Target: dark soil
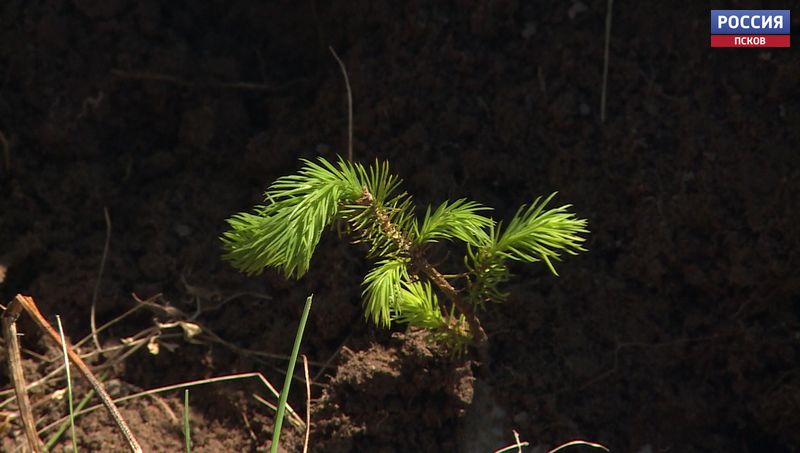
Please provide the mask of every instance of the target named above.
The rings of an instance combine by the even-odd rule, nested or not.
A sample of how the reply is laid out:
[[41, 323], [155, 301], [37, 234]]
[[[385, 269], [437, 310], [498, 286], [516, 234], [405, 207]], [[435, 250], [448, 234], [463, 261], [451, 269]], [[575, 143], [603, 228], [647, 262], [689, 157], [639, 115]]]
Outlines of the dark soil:
[[[259, 371], [279, 387], [286, 361], [255, 356], [234, 348], [281, 354], [289, 352], [305, 296], [316, 295], [302, 350], [313, 364], [311, 451], [469, 451], [458, 439], [473, 396], [473, 371], [467, 359], [452, 360], [408, 335], [381, 331], [362, 321], [359, 282], [368, 268], [361, 249], [327, 235], [308, 275], [296, 283], [271, 272], [248, 279], [221, 261], [219, 240], [227, 216], [254, 205], [269, 182], [298, 168], [298, 158], [343, 154], [348, 130], [343, 80], [326, 46], [333, 45], [348, 67], [354, 98], [355, 158], [363, 162], [387, 158], [420, 205], [463, 195], [497, 208], [497, 218], [508, 217], [520, 205], [552, 191], [590, 222], [589, 252], [560, 262], [558, 279], [541, 267], [520, 268], [507, 303], [482, 314], [493, 357], [486, 381], [505, 417], [500, 421], [508, 445], [515, 430], [541, 450], [578, 438], [600, 442], [619, 452], [784, 452], [800, 450], [800, 209], [800, 55], [796, 49], [709, 49], [708, 8], [703, 2], [632, 2], [614, 5], [606, 122], [600, 122], [605, 0], [484, 2], [48, 0], [6, 0], [0, 7], [0, 130], [8, 144], [0, 172], [0, 262], [7, 270], [0, 292], [4, 303], [20, 292], [33, 296], [48, 319], [60, 314], [73, 340], [89, 334], [89, 313], [106, 237], [105, 207], [113, 228], [97, 306], [99, 325], [136, 306], [132, 293], [144, 299], [156, 295], [188, 314], [203, 306], [198, 322], [231, 344], [185, 341], [174, 328], [156, 356], [142, 349], [111, 370], [111, 385], [118, 394], [231, 373]], [[260, 451], [270, 444], [273, 416], [251, 394], [268, 395], [257, 383], [235, 381], [191, 390], [194, 451]], [[181, 451], [181, 391], [124, 404], [122, 411], [148, 451]], [[104, 412], [78, 418], [82, 451], [123, 451], [122, 440]], [[114, 345], [166, 318], [143, 310], [99, 335], [104, 345]], [[54, 387], [32, 394], [42, 424], [66, 413], [65, 404], [48, 399]], [[23, 319], [24, 345], [57, 361], [58, 353]], [[23, 440], [17, 421], [3, 427], [2, 450], [10, 451]], [[56, 366], [29, 355], [25, 361], [31, 381]], [[300, 450], [303, 433], [285, 424], [287, 451]], [[726, 3], [728, 7], [798, 8], [799, 3]], [[306, 392], [298, 381], [290, 401], [303, 415]]]

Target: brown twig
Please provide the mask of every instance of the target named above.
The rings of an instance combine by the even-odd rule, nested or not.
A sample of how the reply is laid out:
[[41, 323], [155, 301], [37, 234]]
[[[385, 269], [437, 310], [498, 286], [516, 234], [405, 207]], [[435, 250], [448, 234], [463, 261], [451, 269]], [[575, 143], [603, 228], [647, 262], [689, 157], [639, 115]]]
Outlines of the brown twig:
[[26, 389], [26, 384], [22, 367], [20, 348], [17, 335], [16, 322], [23, 308], [19, 303], [12, 301], [2, 316], [3, 334], [6, 341], [9, 367], [18, 403], [19, 410], [29, 448], [35, 453], [40, 453], [44, 451], [43, 444], [37, 433], [30, 402]]
[[[125, 438], [131, 451], [137, 453], [141, 453], [142, 449], [129, 427], [122, 417], [118, 409], [111, 398], [88, 366], [74, 350], [68, 344], [66, 350], [69, 358], [76, 366], [97, 393], [102, 402], [109, 412]], [[61, 340], [59, 335], [39, 311], [35, 303], [31, 297], [25, 296], [18, 294], [9, 307], [10, 310], [16, 302], [27, 312], [42, 331], [60, 346], [62, 345]]]

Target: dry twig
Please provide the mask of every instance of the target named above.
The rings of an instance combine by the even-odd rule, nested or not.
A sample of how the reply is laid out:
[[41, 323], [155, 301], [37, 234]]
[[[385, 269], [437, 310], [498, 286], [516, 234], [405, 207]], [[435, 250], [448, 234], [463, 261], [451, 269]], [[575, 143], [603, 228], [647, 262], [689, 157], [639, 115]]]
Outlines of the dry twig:
[[241, 90], [249, 91], [278, 92], [283, 91], [298, 81], [293, 81], [277, 87], [263, 84], [247, 82], [199, 82], [189, 81], [173, 75], [144, 71], [140, 72], [134, 71], [126, 71], [119, 69], [112, 69], [111, 73], [119, 78], [137, 80], [153, 81], [171, 84], [187, 88], [215, 88]]
[[15, 304], [13, 300], [4, 313], [2, 319], [4, 339], [6, 339], [8, 360], [10, 372], [12, 378], [25, 433], [29, 448], [35, 453], [39, 453], [44, 451], [43, 444], [37, 433], [29, 398], [26, 389], [26, 385], [22, 367], [20, 348], [17, 335], [16, 322], [23, 308], [20, 304]]
[[102, 350], [97, 334], [96, 319], [96, 307], [97, 299], [104, 270], [110, 243], [111, 231], [112, 226], [107, 207], [103, 208], [106, 224], [106, 236], [98, 275], [93, 292], [90, 310], [90, 316], [91, 336], [97, 350]]
[[[129, 427], [120, 414], [118, 409], [111, 398], [88, 366], [77, 353], [69, 345], [65, 345], [68, 357], [72, 361], [94, 389], [109, 412], [125, 438], [131, 451], [137, 453], [141, 453], [142, 449]], [[23, 309], [27, 312], [42, 331], [61, 347], [62, 343], [59, 335], [39, 311], [35, 303], [31, 297], [25, 296], [18, 294], [10, 304], [6, 312], [11, 314], [18, 313]]]
[[329, 46], [330, 51], [338, 63], [344, 78], [346, 86], [348, 109], [348, 161], [352, 162], [353, 158], [353, 118], [352, 95], [349, 79], [346, 67], [333, 48], [334, 47]]
[[303, 453], [308, 453], [308, 448], [310, 435], [311, 423], [311, 393], [308, 361], [307, 356], [303, 354], [302, 356], [304, 368], [304, 372], [306, 388], [307, 397], [306, 406], [306, 427], [305, 431]]

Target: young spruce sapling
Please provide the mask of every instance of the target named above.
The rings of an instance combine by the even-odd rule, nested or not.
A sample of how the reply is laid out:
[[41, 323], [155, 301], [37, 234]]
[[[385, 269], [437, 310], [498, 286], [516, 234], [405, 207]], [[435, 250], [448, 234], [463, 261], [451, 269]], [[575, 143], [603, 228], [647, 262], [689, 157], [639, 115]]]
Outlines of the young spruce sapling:
[[[368, 245], [368, 257], [376, 261], [363, 280], [364, 315], [380, 327], [389, 327], [394, 322], [427, 329], [435, 340], [458, 352], [474, 341], [482, 357], [486, 355], [486, 335], [476, 314], [490, 303], [502, 302], [506, 296], [501, 287], [510, 279], [508, 263], [512, 261], [531, 263], [541, 261], [557, 276], [553, 263], [559, 260], [562, 252], [573, 254], [583, 251], [587, 222], [568, 211], [571, 205], [545, 209], [556, 193], [521, 207], [506, 225], [485, 215], [492, 209], [467, 199], [444, 202], [437, 207], [428, 207], [419, 219], [410, 195], [399, 190], [400, 179], [389, 172], [388, 164], [377, 162], [368, 167], [340, 159], [334, 164], [320, 157], [316, 162], [305, 160], [299, 172], [278, 179], [266, 190], [264, 203], [250, 212], [237, 213], [228, 220], [229, 228], [221, 237], [226, 251], [224, 257], [235, 267], [248, 274], [256, 274], [269, 267], [280, 269], [286, 277], [300, 278], [308, 271], [312, 256], [324, 230], [339, 221], [353, 240]], [[444, 276], [429, 260], [430, 247], [436, 242], [464, 242], [463, 273]]]

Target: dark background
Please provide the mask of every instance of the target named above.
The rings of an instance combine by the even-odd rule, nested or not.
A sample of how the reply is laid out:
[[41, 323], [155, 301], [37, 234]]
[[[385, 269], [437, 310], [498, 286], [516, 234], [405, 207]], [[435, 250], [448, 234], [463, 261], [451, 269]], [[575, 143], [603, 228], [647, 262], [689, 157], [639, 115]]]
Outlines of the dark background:
[[[198, 298], [210, 304], [242, 291], [262, 292], [273, 300], [244, 295], [199, 319], [221, 337], [241, 347], [277, 353], [288, 352], [304, 298], [312, 291], [317, 297], [303, 347], [311, 360], [322, 364], [342, 345], [347, 347], [317, 379], [312, 451], [455, 451], [471, 381], [468, 365], [430, 355], [401, 334], [382, 332], [361, 320], [359, 283], [368, 266], [360, 249], [327, 235], [307, 277], [289, 283], [275, 273], [246, 279], [220, 260], [219, 236], [229, 215], [254, 205], [269, 182], [298, 168], [298, 159], [346, 152], [347, 121], [344, 83], [327, 46], [334, 46], [348, 67], [354, 102], [355, 160], [387, 159], [420, 205], [465, 195], [496, 208], [496, 218], [507, 218], [518, 206], [552, 190], [590, 223], [589, 252], [559, 264], [560, 278], [551, 277], [543, 266], [520, 269], [508, 303], [482, 314], [494, 357], [487, 385], [494, 389], [502, 445], [513, 442], [512, 429], [541, 449], [579, 438], [601, 442], [618, 452], [710, 451], [795, 452], [800, 444], [800, 279], [798, 275], [800, 175], [800, 43], [789, 49], [709, 49], [709, 6], [704, 2], [616, 2], [613, 11], [606, 122], [599, 121], [606, 1], [286, 1], [6, 0], [0, 7], [0, 129], [7, 140], [11, 167], [3, 168], [0, 201], [0, 263], [9, 268], [0, 292], [4, 303], [19, 291], [34, 296], [46, 317], [60, 314], [72, 339], [89, 333], [89, 309], [106, 237], [105, 206], [114, 225], [98, 303], [98, 322], [106, 322], [134, 305], [131, 292], [145, 298], [161, 292], [172, 305], [191, 313]], [[258, 359], [212, 344], [193, 344], [177, 339], [178, 349], [153, 356], [142, 350], [115, 368], [114, 380], [125, 388], [140, 389], [235, 372], [260, 371], [279, 384], [281, 362]], [[254, 401], [244, 383], [198, 389], [193, 395], [193, 428], [197, 451], [251, 451], [269, 444], [272, 415]], [[181, 439], [177, 426], [153, 400], [140, 400], [124, 410], [149, 449], [178, 451]], [[80, 441], [88, 451], [114, 451], [122, 445], [104, 414], [81, 418]], [[100, 335], [109, 345], [152, 325], [153, 315], [140, 313]], [[800, 29], [798, 2], [714, 2], [713, 8], [794, 9], [793, 29]], [[48, 351], [31, 324], [23, 323], [28, 347]], [[42, 419], [65, 413], [62, 404], [37, 406]], [[299, 449], [299, 437], [286, 427], [289, 451]], [[29, 373], [43, 373], [48, 367], [31, 356]], [[303, 386], [297, 383], [293, 404], [303, 409]], [[20, 438], [15, 428], [5, 433], [6, 449]], [[164, 396], [177, 409], [178, 394]]]

